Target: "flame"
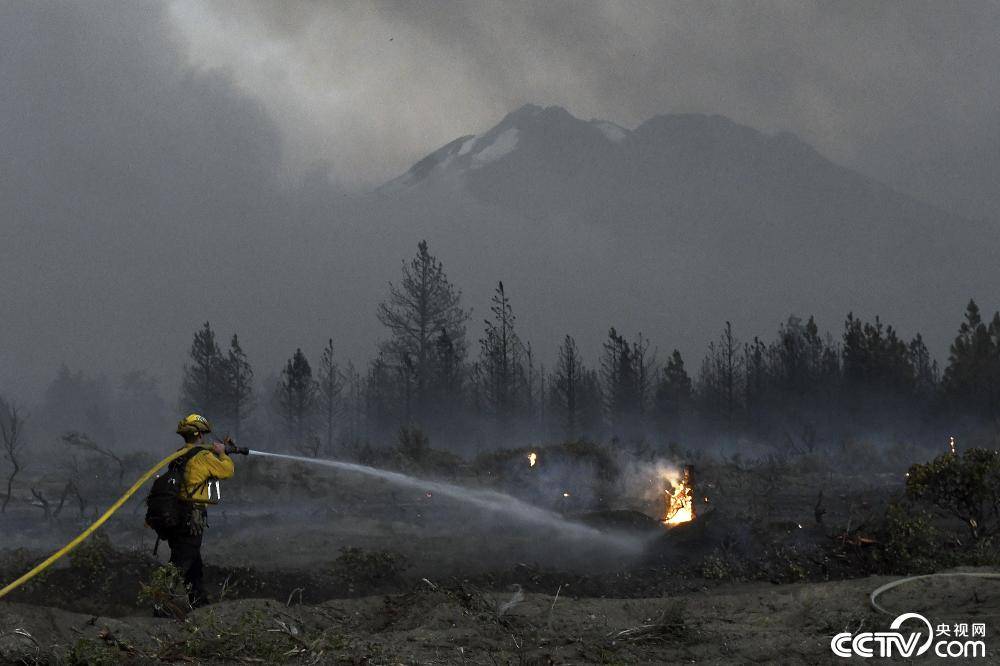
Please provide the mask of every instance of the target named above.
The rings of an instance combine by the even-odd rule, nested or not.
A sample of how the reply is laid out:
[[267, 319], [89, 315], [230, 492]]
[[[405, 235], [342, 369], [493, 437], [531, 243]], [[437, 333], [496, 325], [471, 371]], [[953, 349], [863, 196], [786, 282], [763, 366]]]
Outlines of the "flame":
[[570, 497], [570, 493], [568, 492], [563, 492], [562, 496], [565, 498], [566, 498]]
[[692, 521], [695, 516], [694, 509], [693, 490], [690, 483], [690, 468], [686, 467], [679, 476], [675, 473], [664, 478], [671, 484], [671, 489], [665, 489], [666, 508], [664, 517], [661, 522], [665, 525], [674, 525]]
[[955, 436], [951, 436], [949, 439], [949, 444], [951, 456], [956, 454]]
[[534, 452], [530, 452], [527, 457], [528, 457], [530, 467], [534, 467], [536, 465], [537, 459], [537, 454]]

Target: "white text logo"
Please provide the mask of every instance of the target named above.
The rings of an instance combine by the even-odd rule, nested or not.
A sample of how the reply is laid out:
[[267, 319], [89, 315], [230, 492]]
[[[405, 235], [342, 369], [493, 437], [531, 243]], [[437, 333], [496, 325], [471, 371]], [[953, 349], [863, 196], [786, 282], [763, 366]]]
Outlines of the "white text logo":
[[[847, 632], [837, 634], [831, 641], [831, 649], [835, 655], [846, 658], [857, 656], [865, 658], [910, 657], [921, 656], [933, 648], [933, 654], [941, 658], [965, 658], [986, 656], [985, 642], [974, 638], [985, 637], [985, 624], [975, 623], [970, 626], [967, 622], [953, 625], [939, 623], [936, 633], [932, 623], [919, 613], [906, 613], [897, 617], [890, 626], [890, 631], [852, 634]], [[910, 621], [917, 626], [906, 635], [899, 631], [905, 622]], [[935, 634], [940, 638], [935, 641]]]

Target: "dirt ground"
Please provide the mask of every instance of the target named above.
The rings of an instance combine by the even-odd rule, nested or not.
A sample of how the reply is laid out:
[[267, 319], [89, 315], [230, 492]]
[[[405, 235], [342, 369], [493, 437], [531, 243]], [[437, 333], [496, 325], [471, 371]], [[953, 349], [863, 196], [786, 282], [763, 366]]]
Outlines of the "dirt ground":
[[[115, 618], [82, 614], [33, 605], [0, 602], [0, 658], [12, 663], [138, 663], [198, 661], [202, 663], [295, 661], [344, 664], [628, 664], [735, 663], [800, 664], [837, 663], [828, 645], [835, 632], [886, 629], [890, 618], [869, 611], [867, 594], [889, 578], [872, 578], [858, 580], [784, 585], [761, 583], [718, 586], [657, 598], [620, 599], [576, 597], [569, 588], [559, 594], [499, 594], [458, 587], [447, 588], [426, 580], [407, 593], [332, 600], [314, 605], [255, 598], [224, 602], [194, 611], [185, 621], [136, 616]], [[881, 600], [890, 608], [919, 611], [935, 618], [1000, 618], [1000, 585], [971, 584], [967, 578], [912, 583]], [[1000, 649], [993, 644], [984, 663], [1000, 663]], [[505, 603], [516, 601], [501, 614]]]
[[[835, 663], [829, 642], [836, 633], [885, 630], [893, 618], [871, 610], [868, 593], [895, 577], [857, 577], [850, 560], [831, 555], [831, 535], [862, 524], [898, 490], [900, 474], [856, 476], [754, 469], [751, 475], [703, 472], [701, 490], [710, 497], [693, 523], [668, 531], [652, 515], [656, 510], [619, 495], [616, 508], [575, 505], [556, 497], [551, 508], [636, 547], [623, 548], [448, 500], [361, 479], [300, 474], [270, 493], [248, 491], [268, 486], [264, 477], [229, 486], [226, 506], [213, 509], [205, 542], [206, 582], [213, 603], [176, 619], [156, 619], [140, 594], [167, 558], [166, 546], [153, 558], [151, 531], [142, 527], [141, 502], [127, 505], [91, 540], [46, 573], [0, 602], [0, 663], [91, 664], [146, 663], [517, 664]], [[986, 622], [988, 657], [980, 663], [1000, 663], [1000, 644], [991, 634], [1000, 624], [1000, 583], [987, 579], [939, 578], [913, 582], [885, 594], [879, 602], [893, 613], [920, 612], [935, 622]], [[0, 520], [0, 580], [9, 581], [79, 532], [93, 517], [68, 513], [45, 521], [29, 506], [12, 507]]]

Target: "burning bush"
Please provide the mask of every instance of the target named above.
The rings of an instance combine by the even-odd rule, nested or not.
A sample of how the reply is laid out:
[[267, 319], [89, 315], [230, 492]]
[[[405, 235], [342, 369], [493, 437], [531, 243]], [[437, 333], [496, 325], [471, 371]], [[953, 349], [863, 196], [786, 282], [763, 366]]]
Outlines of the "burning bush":
[[973, 543], [996, 534], [1000, 524], [1000, 452], [973, 447], [959, 454], [953, 451], [940, 455], [931, 462], [911, 466], [907, 475], [906, 488], [907, 496], [913, 499], [928, 502], [962, 521], [967, 527]]
[[686, 466], [680, 473], [665, 473], [662, 478], [669, 483], [670, 488], [665, 488], [665, 509], [662, 521], [664, 525], [675, 525], [692, 521], [695, 516], [691, 466]]

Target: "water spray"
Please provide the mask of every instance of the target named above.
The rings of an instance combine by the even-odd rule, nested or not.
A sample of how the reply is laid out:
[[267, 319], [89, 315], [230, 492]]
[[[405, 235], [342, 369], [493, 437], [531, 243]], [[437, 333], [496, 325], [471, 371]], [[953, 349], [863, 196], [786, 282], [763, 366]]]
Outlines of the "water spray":
[[549, 528], [566, 537], [598, 542], [625, 552], [638, 553], [643, 545], [638, 539], [606, 533], [586, 525], [566, 519], [558, 513], [529, 504], [513, 496], [491, 490], [475, 489], [438, 481], [432, 481], [404, 474], [355, 463], [249, 450], [248, 455], [261, 456], [329, 467], [382, 479], [391, 483], [454, 499], [486, 510], [515, 518], [523, 522]]

